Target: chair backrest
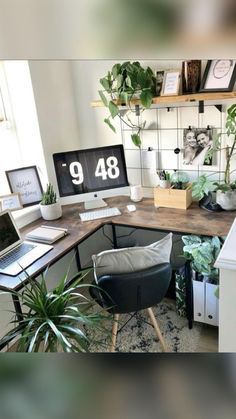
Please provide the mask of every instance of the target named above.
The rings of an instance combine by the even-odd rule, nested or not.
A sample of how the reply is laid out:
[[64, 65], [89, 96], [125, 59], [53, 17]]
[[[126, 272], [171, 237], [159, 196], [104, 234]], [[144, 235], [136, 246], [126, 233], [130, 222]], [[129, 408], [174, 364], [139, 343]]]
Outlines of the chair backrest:
[[152, 306], [159, 303], [164, 297], [167, 291], [171, 278], [171, 265], [168, 263], [164, 263], [141, 271], [131, 273], [104, 275], [98, 278], [98, 286], [106, 292], [102, 294], [103, 302], [107, 307], [111, 307], [110, 312], [115, 313], [126, 313], [141, 310]]

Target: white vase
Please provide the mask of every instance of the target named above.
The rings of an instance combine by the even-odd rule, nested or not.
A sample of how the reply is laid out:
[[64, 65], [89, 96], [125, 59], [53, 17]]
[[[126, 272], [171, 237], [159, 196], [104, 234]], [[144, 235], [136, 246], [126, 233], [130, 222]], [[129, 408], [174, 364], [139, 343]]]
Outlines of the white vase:
[[42, 218], [49, 221], [51, 220], [55, 220], [61, 217], [62, 215], [62, 210], [61, 206], [59, 202], [56, 202], [56, 203], [49, 205], [44, 205], [40, 204], [40, 207]]
[[232, 190], [224, 192], [217, 190], [216, 195], [216, 202], [225, 210], [235, 210], [236, 208], [236, 190]]

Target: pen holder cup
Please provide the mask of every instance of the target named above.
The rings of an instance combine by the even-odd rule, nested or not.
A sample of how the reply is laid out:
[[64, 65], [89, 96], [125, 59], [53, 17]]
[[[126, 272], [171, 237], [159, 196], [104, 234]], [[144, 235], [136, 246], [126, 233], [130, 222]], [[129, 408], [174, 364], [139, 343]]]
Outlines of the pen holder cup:
[[171, 185], [170, 181], [166, 180], [159, 180], [159, 187], [162, 188], [167, 189], [165, 188], [170, 188], [171, 186]]

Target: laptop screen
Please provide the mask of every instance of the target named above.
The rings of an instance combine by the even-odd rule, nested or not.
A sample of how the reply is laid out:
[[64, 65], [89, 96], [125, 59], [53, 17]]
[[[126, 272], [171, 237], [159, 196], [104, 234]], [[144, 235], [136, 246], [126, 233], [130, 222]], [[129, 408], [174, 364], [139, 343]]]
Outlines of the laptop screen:
[[18, 234], [10, 217], [9, 213], [5, 213], [1, 215], [0, 216], [0, 252], [1, 252], [7, 248], [20, 240], [20, 238]]

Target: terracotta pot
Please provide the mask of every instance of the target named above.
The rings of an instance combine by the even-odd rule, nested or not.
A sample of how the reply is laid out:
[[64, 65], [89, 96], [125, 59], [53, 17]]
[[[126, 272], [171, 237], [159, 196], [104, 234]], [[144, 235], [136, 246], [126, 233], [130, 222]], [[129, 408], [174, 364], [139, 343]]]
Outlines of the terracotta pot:
[[61, 217], [62, 215], [62, 210], [61, 206], [59, 202], [56, 202], [56, 203], [49, 205], [44, 205], [40, 204], [40, 207], [42, 218], [46, 220], [55, 220]]

